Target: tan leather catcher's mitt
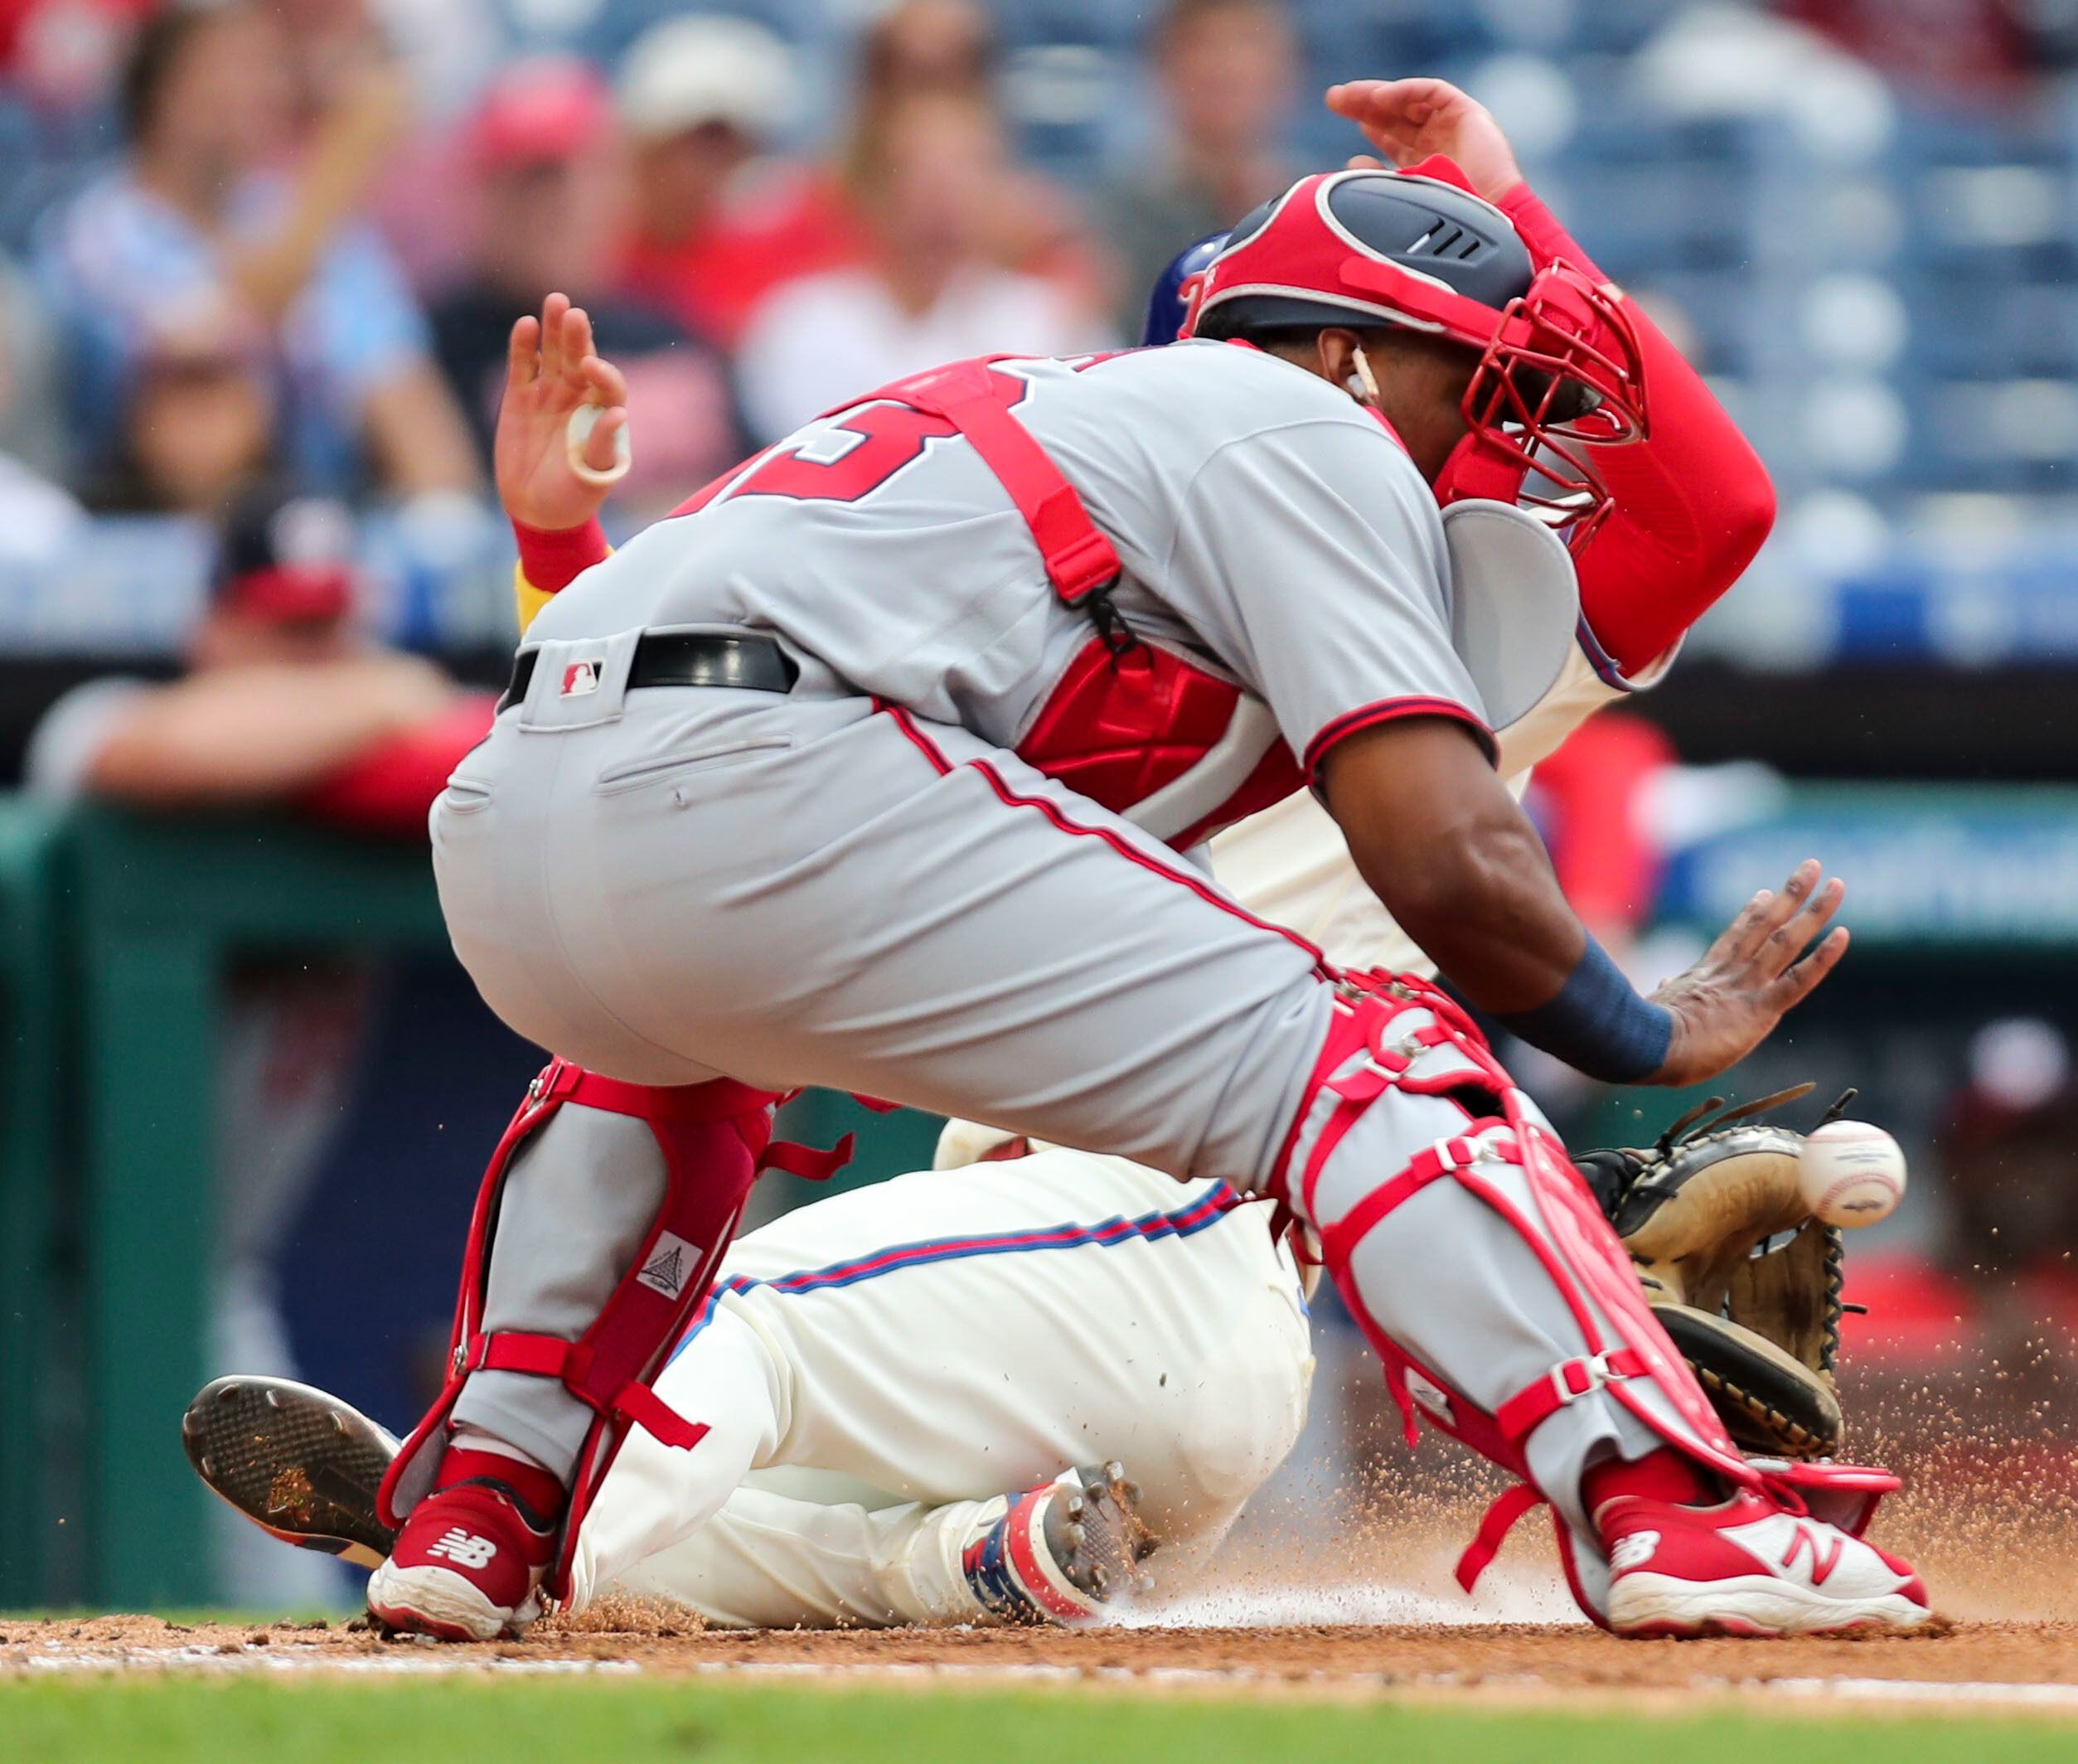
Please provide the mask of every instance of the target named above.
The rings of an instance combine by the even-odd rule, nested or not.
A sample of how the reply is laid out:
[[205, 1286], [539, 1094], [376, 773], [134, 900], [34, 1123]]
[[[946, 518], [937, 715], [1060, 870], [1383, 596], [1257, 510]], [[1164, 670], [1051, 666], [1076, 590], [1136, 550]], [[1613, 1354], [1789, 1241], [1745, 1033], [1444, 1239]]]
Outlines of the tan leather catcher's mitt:
[[[1674, 1124], [1651, 1151], [1590, 1151], [1577, 1161], [1635, 1262], [1649, 1305], [1703, 1385], [1735, 1442], [1751, 1453], [1802, 1459], [1834, 1456], [1843, 1429], [1833, 1372], [1838, 1349], [1843, 1254], [1841, 1233], [1811, 1217], [1799, 1193], [1798, 1160], [1803, 1134], [1750, 1118], [1810, 1093], [1807, 1084], [1716, 1116], [1723, 1099], [1713, 1098]], [[1824, 1117], [1834, 1118], [1853, 1098], [1851, 1091]]]

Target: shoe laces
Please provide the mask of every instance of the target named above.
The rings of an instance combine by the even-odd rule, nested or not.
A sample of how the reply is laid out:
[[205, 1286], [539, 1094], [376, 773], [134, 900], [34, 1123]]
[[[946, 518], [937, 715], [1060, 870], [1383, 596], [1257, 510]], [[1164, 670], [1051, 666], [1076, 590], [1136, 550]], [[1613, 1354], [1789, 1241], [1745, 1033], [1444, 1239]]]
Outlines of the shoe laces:
[[1813, 1515], [1805, 1496], [1794, 1485], [1762, 1471], [1762, 1491], [1773, 1505], [1794, 1517], [1808, 1518]]

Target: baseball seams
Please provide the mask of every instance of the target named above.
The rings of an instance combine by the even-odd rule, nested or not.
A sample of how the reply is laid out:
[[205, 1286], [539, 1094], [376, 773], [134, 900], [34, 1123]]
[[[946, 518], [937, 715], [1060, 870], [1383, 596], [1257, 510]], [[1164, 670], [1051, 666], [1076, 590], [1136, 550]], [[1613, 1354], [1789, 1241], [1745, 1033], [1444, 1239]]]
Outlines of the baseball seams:
[[1814, 1216], [1829, 1224], [1847, 1228], [1870, 1225], [1890, 1215], [1901, 1198], [1906, 1184], [1906, 1167], [1901, 1151], [1891, 1135], [1874, 1125], [1851, 1121], [1829, 1122], [1808, 1136], [1799, 1156], [1799, 1180], [1803, 1199]]

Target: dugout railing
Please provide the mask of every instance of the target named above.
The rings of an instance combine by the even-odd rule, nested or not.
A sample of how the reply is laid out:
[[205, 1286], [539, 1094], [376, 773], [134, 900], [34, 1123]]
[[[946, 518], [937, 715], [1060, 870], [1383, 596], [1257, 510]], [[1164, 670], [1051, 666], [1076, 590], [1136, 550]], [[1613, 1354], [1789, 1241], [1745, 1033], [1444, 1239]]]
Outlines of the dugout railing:
[[58, 1514], [46, 1500], [54, 1395], [49, 1349], [58, 1279], [57, 1180], [65, 1065], [61, 1054], [56, 850], [61, 829], [58, 817], [25, 802], [0, 799], [0, 1609], [31, 1604], [46, 1596]]
[[[163, 821], [90, 808], [58, 820], [12, 802], [0, 825], [10, 1064], [0, 1200], [9, 1279], [0, 1471], [7, 1494], [0, 1556], [8, 1565], [4, 1602], [17, 1605], [51, 1597], [53, 1533], [66, 1530], [65, 1591], [106, 1610], [202, 1605], [225, 1594], [212, 1578], [203, 1522], [209, 1498], [183, 1460], [177, 1418], [203, 1378], [215, 1200], [214, 1059], [220, 984], [233, 955], [341, 949], [356, 953], [444, 949], [446, 943], [423, 847], [354, 840], [272, 821]], [[67, 1250], [79, 1342], [78, 1458], [54, 1479], [46, 1345], [37, 1335], [59, 1306], [59, 1259]], [[61, 1093], [69, 1103], [69, 1131], [46, 1115]]]

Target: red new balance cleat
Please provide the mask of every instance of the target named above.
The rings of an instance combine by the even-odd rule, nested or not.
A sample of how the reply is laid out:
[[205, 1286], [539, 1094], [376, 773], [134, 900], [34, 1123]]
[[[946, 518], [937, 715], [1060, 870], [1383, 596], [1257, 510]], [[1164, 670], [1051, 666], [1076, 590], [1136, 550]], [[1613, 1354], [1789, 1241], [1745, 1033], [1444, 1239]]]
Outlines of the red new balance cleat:
[[1911, 1566], [1838, 1528], [1750, 1491], [1712, 1506], [1688, 1506], [1633, 1495], [1610, 1500], [1595, 1515], [1613, 1571], [1607, 1616], [1611, 1631], [1630, 1637], [1760, 1636], [1829, 1634], [1861, 1630], [1912, 1630], [1931, 1614], [1925, 1587]]
[[366, 1595], [371, 1616], [390, 1631], [453, 1640], [486, 1640], [521, 1635], [542, 1612], [537, 1589], [556, 1547], [564, 1491], [546, 1470], [495, 1453], [449, 1447], [442, 1461], [434, 1491], [410, 1511], [389, 1557], [371, 1576]]

